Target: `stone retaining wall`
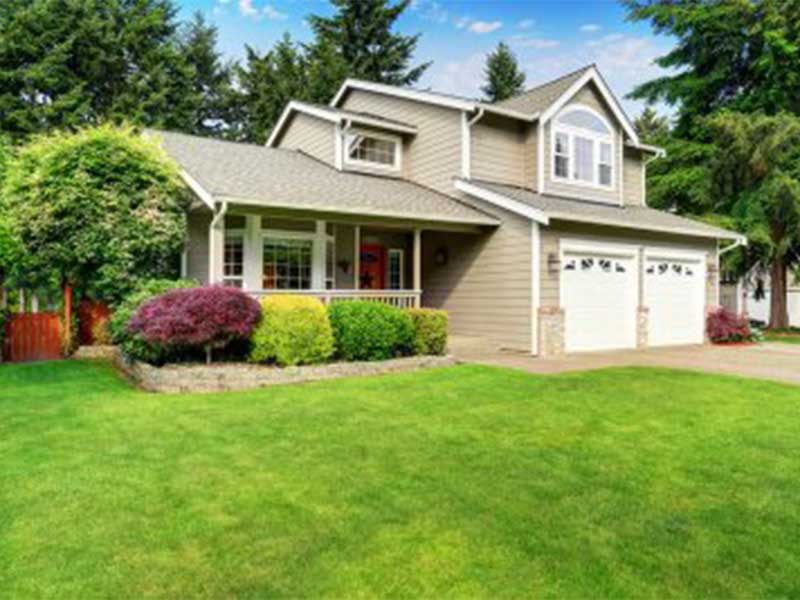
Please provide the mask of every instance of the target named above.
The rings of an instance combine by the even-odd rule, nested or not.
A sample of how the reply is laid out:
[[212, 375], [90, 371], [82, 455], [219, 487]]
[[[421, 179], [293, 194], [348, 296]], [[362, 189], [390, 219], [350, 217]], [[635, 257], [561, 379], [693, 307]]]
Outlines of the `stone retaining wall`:
[[170, 393], [214, 392], [251, 389], [269, 386], [349, 377], [387, 374], [428, 368], [450, 366], [456, 364], [452, 356], [419, 356], [374, 362], [348, 362], [283, 368], [272, 366], [252, 365], [244, 363], [223, 363], [208, 365], [189, 364], [185, 365], [169, 365], [158, 368], [141, 362], [118, 358], [115, 364], [141, 388], [151, 392]]
[[92, 346], [80, 346], [71, 357], [72, 358], [80, 360], [109, 360], [116, 361], [119, 356], [119, 351], [117, 347], [112, 345], [94, 345]]

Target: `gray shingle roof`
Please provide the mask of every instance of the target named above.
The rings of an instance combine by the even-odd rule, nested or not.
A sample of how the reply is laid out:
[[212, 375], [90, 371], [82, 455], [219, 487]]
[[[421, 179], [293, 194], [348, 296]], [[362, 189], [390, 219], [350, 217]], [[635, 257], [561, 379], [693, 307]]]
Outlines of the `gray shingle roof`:
[[241, 143], [227, 142], [183, 134], [149, 130], [148, 134], [160, 139], [163, 148], [186, 172], [217, 200], [239, 201], [269, 207], [365, 215], [418, 220], [471, 224], [498, 224], [497, 219], [454, 198], [401, 179], [343, 172], [337, 170], [300, 152]]
[[594, 66], [589, 65], [559, 78], [528, 90], [518, 95], [501, 102], [496, 103], [496, 106], [521, 112], [533, 114], [544, 111], [563, 94], [568, 90], [570, 86]]
[[333, 116], [340, 116], [346, 118], [350, 118], [354, 120], [366, 119], [383, 123], [390, 127], [401, 127], [405, 129], [417, 130], [415, 125], [406, 123], [368, 112], [347, 110], [327, 105], [295, 101], [295, 104], [311, 107], [317, 110], [323, 111]]
[[619, 206], [539, 194], [529, 189], [496, 183], [471, 179], [468, 183], [511, 199], [543, 212], [549, 218], [554, 220], [573, 221], [679, 234], [718, 239], [735, 239], [744, 237], [739, 234], [666, 212], [643, 206]]

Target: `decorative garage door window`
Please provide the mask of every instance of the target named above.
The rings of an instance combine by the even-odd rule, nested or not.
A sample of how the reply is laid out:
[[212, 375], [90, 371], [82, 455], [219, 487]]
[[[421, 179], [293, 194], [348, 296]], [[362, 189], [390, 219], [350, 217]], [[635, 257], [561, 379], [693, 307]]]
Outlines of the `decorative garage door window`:
[[621, 262], [607, 258], [593, 257], [586, 257], [579, 259], [571, 259], [567, 260], [564, 266], [564, 271], [576, 271], [579, 267], [581, 271], [590, 271], [594, 270], [609, 273], [613, 272], [618, 273], [626, 273], [627, 267]]
[[666, 275], [670, 272], [678, 276], [693, 277], [695, 274], [694, 269], [690, 266], [682, 263], [672, 262], [661, 262], [656, 265], [654, 264], [649, 266], [645, 272], [649, 275], [657, 275], [659, 276]]

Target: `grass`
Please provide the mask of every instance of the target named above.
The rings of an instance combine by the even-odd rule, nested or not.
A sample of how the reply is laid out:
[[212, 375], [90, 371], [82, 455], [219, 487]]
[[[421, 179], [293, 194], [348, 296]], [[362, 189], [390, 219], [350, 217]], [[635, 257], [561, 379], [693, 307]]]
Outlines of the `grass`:
[[132, 390], [104, 363], [64, 362], [0, 367], [0, 584], [4, 597], [66, 598], [311, 597], [644, 597], [783, 598], [800, 596], [800, 388], [760, 381], [656, 369], [617, 369], [544, 378], [490, 367], [466, 366], [417, 373], [214, 395], [158, 396]]
[[794, 344], [800, 344], [800, 329], [796, 328], [789, 328], [791, 329], [779, 330], [764, 330], [764, 340], [770, 342], [776, 342]]

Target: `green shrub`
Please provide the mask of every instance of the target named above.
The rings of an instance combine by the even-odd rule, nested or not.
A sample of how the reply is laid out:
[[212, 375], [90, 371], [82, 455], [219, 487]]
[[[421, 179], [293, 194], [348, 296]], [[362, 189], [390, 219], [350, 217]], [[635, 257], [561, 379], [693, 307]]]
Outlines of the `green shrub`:
[[250, 355], [250, 362], [274, 362], [282, 366], [291, 366], [324, 362], [332, 356], [334, 348], [333, 334], [324, 305], [316, 298], [288, 295], [264, 297], [261, 302], [261, 321], [251, 338], [252, 349]]
[[119, 346], [122, 351], [128, 356], [152, 363], [159, 363], [165, 360], [165, 351], [145, 342], [139, 335], [133, 334], [128, 331], [128, 324], [133, 316], [141, 306], [150, 300], [171, 290], [197, 287], [197, 283], [190, 280], [177, 280], [155, 279], [141, 282], [131, 294], [115, 307], [108, 326], [111, 342]]
[[366, 301], [347, 301], [331, 304], [328, 312], [334, 335], [337, 355], [344, 360], [383, 360], [413, 353], [414, 343], [414, 329], [409, 315], [403, 310], [379, 303]]
[[408, 309], [408, 313], [415, 329], [414, 349], [416, 354], [425, 355], [442, 355], [446, 353], [448, 337], [448, 316], [447, 311], [431, 309]]

